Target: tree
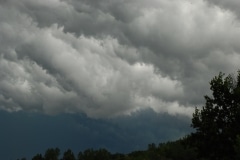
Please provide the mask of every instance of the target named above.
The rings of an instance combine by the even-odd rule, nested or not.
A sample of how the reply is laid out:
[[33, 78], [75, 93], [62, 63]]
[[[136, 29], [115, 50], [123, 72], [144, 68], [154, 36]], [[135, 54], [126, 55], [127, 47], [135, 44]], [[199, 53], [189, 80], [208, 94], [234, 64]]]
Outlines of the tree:
[[75, 160], [76, 159], [73, 152], [69, 149], [68, 150], [64, 152], [63, 156], [63, 160]]
[[240, 136], [238, 135], [236, 139], [236, 143], [234, 147], [236, 154], [236, 159], [240, 159]]
[[235, 77], [232, 75], [225, 76], [223, 73], [219, 73], [219, 75], [213, 78], [210, 83], [210, 88], [212, 92], [212, 96], [205, 96], [206, 103], [202, 110], [196, 109], [193, 115], [192, 122], [191, 126], [196, 129], [196, 133], [192, 133], [192, 140], [193, 144], [197, 147], [201, 157], [207, 157], [211, 159], [233, 159], [235, 155], [235, 151], [234, 147], [236, 143], [237, 137], [240, 133], [240, 75], [240, 71], [238, 71], [238, 75]]
[[91, 148], [92, 149], [87, 149], [82, 153], [83, 152], [79, 152], [78, 156], [78, 160], [95, 160], [95, 158], [96, 152]]
[[111, 158], [111, 153], [105, 149], [100, 149], [96, 151], [95, 160], [110, 160]]
[[44, 160], [43, 156], [40, 154], [35, 155], [32, 159], [33, 160]]
[[91, 149], [87, 149], [82, 153], [83, 152], [79, 152], [78, 156], [78, 160], [110, 160], [111, 158], [111, 153], [105, 149], [101, 149], [95, 150]]
[[84, 160], [84, 156], [82, 152], [80, 151], [78, 154], [78, 160]]
[[60, 154], [60, 149], [58, 148], [52, 149], [54, 148], [50, 148], [46, 150], [45, 154], [44, 158], [45, 156], [45, 160], [58, 160], [58, 158]]

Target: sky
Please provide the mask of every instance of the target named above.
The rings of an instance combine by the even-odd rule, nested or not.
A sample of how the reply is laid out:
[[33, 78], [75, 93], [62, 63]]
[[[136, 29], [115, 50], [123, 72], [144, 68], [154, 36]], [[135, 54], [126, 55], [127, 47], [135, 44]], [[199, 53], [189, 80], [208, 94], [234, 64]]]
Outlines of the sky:
[[48, 147], [70, 148], [76, 152], [89, 148], [106, 148], [112, 152], [121, 152], [126, 153], [136, 150], [145, 149], [149, 143], [158, 143], [177, 139], [192, 132], [190, 125], [192, 113], [196, 107], [204, 106], [204, 95], [211, 94], [209, 87], [209, 81], [221, 71], [228, 74], [234, 74], [240, 67], [240, 9], [240, 2], [236, 0], [134, 0], [10, 0], [0, 0], [0, 7], [0, 142], [0, 156], [4, 159], [15, 159], [24, 156], [30, 157], [38, 153], [43, 153]]

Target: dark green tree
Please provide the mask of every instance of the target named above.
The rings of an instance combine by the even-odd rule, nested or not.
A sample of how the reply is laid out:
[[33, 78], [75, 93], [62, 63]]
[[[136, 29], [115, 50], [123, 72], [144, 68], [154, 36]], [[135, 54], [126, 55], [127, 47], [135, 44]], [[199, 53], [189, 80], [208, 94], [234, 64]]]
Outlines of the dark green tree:
[[210, 83], [210, 88], [212, 92], [212, 96], [205, 96], [206, 103], [204, 107], [200, 110], [196, 108], [195, 112], [192, 119], [192, 127], [196, 129], [196, 132], [192, 134], [192, 142], [197, 148], [199, 152], [201, 157], [206, 157], [212, 159], [234, 159], [235, 153], [234, 147], [237, 139], [237, 137], [240, 133], [240, 72], [239, 70], [236, 77], [232, 75], [225, 76], [223, 73], [219, 73], [219, 75], [214, 77]]
[[60, 154], [60, 149], [58, 148], [53, 149], [55, 148], [50, 148], [46, 150], [44, 158], [46, 160], [58, 160], [58, 158]]
[[32, 159], [33, 160], [44, 160], [43, 156], [40, 154], [35, 155]]
[[111, 158], [111, 153], [105, 149], [99, 149], [98, 151], [97, 149], [95, 156], [95, 160], [110, 160]]
[[161, 159], [164, 157], [161, 157], [160, 152], [159, 152], [157, 147], [155, 143], [150, 143], [152, 144], [148, 144], [147, 155], [148, 159], [151, 160]]
[[114, 153], [116, 154], [112, 154], [111, 157], [112, 160], [125, 160], [126, 155], [124, 154], [118, 153]]
[[[158, 151], [160, 154], [160, 155], [165, 157], [166, 158], [173, 160], [196, 160], [197, 158], [196, 152], [195, 152], [194, 148], [192, 148], [185, 144], [187, 139], [185, 138], [173, 142], [169, 142], [162, 144], [159, 145]], [[163, 157], [159, 158], [154, 158], [157, 159], [162, 159]]]
[[64, 152], [62, 160], [76, 160], [76, 159], [73, 152], [69, 149], [68, 150]]
[[82, 153], [83, 152], [79, 152], [78, 156], [78, 160], [110, 160], [112, 155], [111, 154], [110, 152], [105, 149], [101, 149], [95, 150], [91, 149], [87, 149]]
[[82, 152], [80, 151], [78, 154], [77, 159], [80, 160], [84, 160], [84, 156]]
[[236, 142], [234, 147], [236, 155], [236, 159], [240, 159], [240, 136], [238, 135], [236, 139]]
[[83, 152], [79, 152], [78, 156], [78, 160], [95, 160], [96, 151], [95, 151], [92, 149], [87, 149], [82, 153]]

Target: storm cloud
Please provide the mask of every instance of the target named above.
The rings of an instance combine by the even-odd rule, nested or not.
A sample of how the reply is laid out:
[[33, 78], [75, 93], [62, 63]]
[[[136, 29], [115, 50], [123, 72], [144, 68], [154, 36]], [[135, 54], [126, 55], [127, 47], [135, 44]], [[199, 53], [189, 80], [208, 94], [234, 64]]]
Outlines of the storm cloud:
[[0, 124], [1, 128], [0, 141], [2, 142], [0, 145], [1, 150], [0, 153], [1, 158], [6, 159], [16, 159], [20, 157], [25, 157], [30, 160], [36, 153], [40, 153], [44, 155], [45, 150], [50, 147], [59, 147], [62, 153], [70, 147], [76, 156], [80, 151], [84, 151], [88, 148], [95, 148], [93, 149], [105, 148], [114, 153], [129, 153], [135, 150], [141, 150], [146, 149], [149, 143], [155, 143], [164, 142], [170, 140], [175, 140], [185, 135], [191, 131], [189, 128], [188, 118], [179, 116], [170, 116], [167, 114], [158, 114], [153, 111], [148, 109], [143, 112], [136, 112], [131, 116], [122, 116], [115, 119], [92, 119], [82, 114], [59, 114], [54, 116], [50, 116], [39, 113], [24, 112], [20, 111], [11, 113], [0, 111]]
[[21, 1], [11, 0], [0, 2], [0, 108], [10, 112], [24, 110], [34, 112], [41, 112], [49, 114], [68, 113], [85, 113], [90, 117], [99, 118], [129, 115], [137, 111], [150, 108], [159, 113], [177, 114], [187, 116], [191, 116], [195, 106], [201, 106], [203, 102], [203, 95], [209, 93], [208, 83], [212, 77], [221, 71], [229, 73], [235, 72], [239, 68], [240, 62], [240, 48], [238, 43], [240, 39], [240, 27], [237, 12], [224, 9], [220, 5], [201, 0], [196, 1], [180, 0], [154, 0], [150, 2], [142, 0], [101, 0], [97, 1], [89, 0], [64, 0], [38, 1], [25, 0]]

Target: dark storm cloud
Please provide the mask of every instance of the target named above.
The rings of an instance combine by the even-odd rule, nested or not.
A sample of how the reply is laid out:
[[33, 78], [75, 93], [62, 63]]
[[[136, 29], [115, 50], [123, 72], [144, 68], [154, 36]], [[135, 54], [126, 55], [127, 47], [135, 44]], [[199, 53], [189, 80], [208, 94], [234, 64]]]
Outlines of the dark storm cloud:
[[1, 75], [0, 83], [1, 91], [0, 96], [2, 109], [10, 111], [24, 110], [39, 111], [51, 114], [66, 112], [83, 112], [92, 117], [110, 117], [129, 114], [142, 109], [151, 108], [157, 112], [165, 112], [173, 115], [180, 114], [191, 116], [194, 106], [203, 104], [203, 96], [208, 92], [208, 81], [220, 71], [231, 73], [239, 69], [240, 59], [240, 49], [238, 44], [240, 31], [238, 27], [239, 22], [233, 12], [229, 12], [219, 7], [211, 5], [206, 1], [196, 1], [178, 0], [174, 1], [160, 0], [154, 0], [150, 2], [143, 0], [120, 1], [114, 0], [85, 1], [69, 0], [35, 1], [25, 0], [21, 1], [11, 0], [9, 1], [1, 1], [0, 19], [1, 51], [0, 63], [1, 67], [0, 71]]
[[39, 153], [44, 154], [45, 150], [50, 147], [58, 147], [61, 149], [62, 153], [70, 147], [76, 154], [80, 151], [83, 151], [88, 148], [92, 148], [96, 149], [101, 148], [105, 148], [112, 152], [128, 153], [135, 150], [141, 150], [146, 149], [149, 143], [157, 143], [164, 141], [177, 139], [190, 131], [188, 118], [179, 116], [170, 116], [166, 114], [157, 114], [150, 110], [142, 112], [138, 112], [131, 116], [125, 116], [118, 118], [103, 120], [96, 120], [88, 118], [84, 115], [79, 115], [63, 114], [55, 116], [48, 116], [40, 114], [30, 114], [25, 112], [11, 113], [0, 111], [0, 122], [1, 130], [0, 137], [1, 159], [15, 159], [23, 157], [27, 157], [27, 159], [31, 159], [35, 154]]

